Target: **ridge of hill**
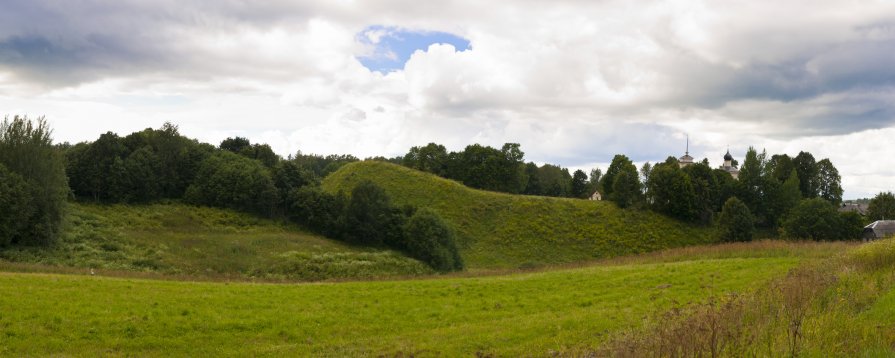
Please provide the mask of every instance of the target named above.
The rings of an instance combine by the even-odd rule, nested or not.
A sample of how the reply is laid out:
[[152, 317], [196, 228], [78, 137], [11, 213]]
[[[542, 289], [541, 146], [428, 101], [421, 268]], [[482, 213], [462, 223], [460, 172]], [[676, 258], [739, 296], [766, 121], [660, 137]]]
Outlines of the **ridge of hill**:
[[451, 224], [458, 234], [461, 253], [470, 269], [514, 268], [574, 262], [654, 251], [661, 249], [716, 242], [714, 229], [681, 222], [653, 212], [638, 210], [624, 210], [609, 202], [508, 194], [472, 189], [452, 180], [390, 163], [370, 161], [348, 164], [326, 177], [321, 184], [324, 190], [335, 193], [341, 191], [349, 193], [353, 187], [363, 180], [369, 180], [382, 187], [396, 204], [431, 208]]
[[161, 275], [197, 279], [223, 280], [306, 281], [337, 279], [357, 279], [420, 275], [434, 273], [428, 266], [395, 251], [351, 246], [307, 232], [296, 226], [226, 209], [193, 206], [175, 203], [144, 205], [110, 205], [70, 203], [64, 226], [64, 233], [58, 242], [49, 247], [16, 247], [0, 248], [0, 270], [83, 273], [92, 270], [100, 275], [141, 276], [137, 272], [150, 276]]

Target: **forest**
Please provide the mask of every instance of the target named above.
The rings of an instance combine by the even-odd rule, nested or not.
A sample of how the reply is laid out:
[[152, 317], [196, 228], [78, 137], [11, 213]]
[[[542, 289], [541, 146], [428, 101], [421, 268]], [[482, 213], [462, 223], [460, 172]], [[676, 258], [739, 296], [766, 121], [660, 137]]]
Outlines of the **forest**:
[[[319, 188], [320, 180], [343, 165], [360, 159], [350, 155], [319, 155], [298, 153], [282, 158], [269, 147], [240, 137], [228, 138], [216, 146], [181, 135], [177, 126], [167, 122], [160, 129], [148, 129], [123, 136], [108, 131], [92, 142], [54, 144], [46, 120], [15, 116], [0, 123], [0, 235], [0, 245], [51, 245], [60, 232], [66, 200], [106, 203], [144, 203], [178, 201], [190, 204], [224, 208], [294, 222], [323, 235], [352, 244], [394, 248], [443, 272], [463, 269], [453, 230], [435, 213], [427, 209], [394, 205], [382, 189], [370, 182], [361, 183], [349, 193], [328, 194]], [[404, 157], [366, 159], [388, 161], [455, 180], [473, 188], [516, 194], [585, 198], [598, 189], [605, 198], [628, 210], [651, 210], [683, 221], [718, 226], [720, 241], [749, 241], [759, 231], [786, 238], [821, 240], [858, 240], [865, 222], [895, 215], [892, 193], [881, 193], [871, 201], [869, 216], [836, 211], [842, 200], [841, 178], [829, 159], [816, 160], [810, 153], [768, 155], [750, 148], [742, 164], [738, 180], [723, 170], [709, 168], [707, 159], [682, 168], [674, 157], [653, 165], [647, 162], [639, 170], [626, 155], [616, 155], [604, 174], [596, 168], [589, 175], [548, 164], [525, 163], [520, 144], [508, 143], [499, 149], [473, 143], [460, 152], [448, 152], [443, 145], [433, 144], [411, 148]]]

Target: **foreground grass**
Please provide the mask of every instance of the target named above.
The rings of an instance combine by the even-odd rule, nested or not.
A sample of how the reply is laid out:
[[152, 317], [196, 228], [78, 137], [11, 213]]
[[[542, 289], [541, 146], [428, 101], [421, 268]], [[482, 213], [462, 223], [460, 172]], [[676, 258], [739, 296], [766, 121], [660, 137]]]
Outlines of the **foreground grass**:
[[296, 227], [227, 210], [172, 204], [161, 204], [141, 206], [73, 204], [69, 208], [64, 233], [59, 243], [51, 247], [19, 247], [0, 249], [0, 268], [33, 271], [53, 271], [55, 267], [66, 272], [78, 267], [82, 273], [92, 268], [102, 274], [110, 271], [127, 272], [141, 272], [212, 279], [315, 280], [350, 278], [370, 278], [427, 274], [433, 273], [428, 266], [392, 251], [353, 247], [303, 231]]
[[603, 350], [585, 351], [568, 350], [562, 353], [572, 356], [587, 354], [640, 357], [645, 356], [809, 356], [814, 357], [843, 356], [888, 357], [895, 356], [895, 238], [867, 244], [829, 259], [811, 262], [746, 295], [714, 296], [707, 303], [678, 308], [652, 318], [647, 332], [632, 331], [613, 339]]
[[433, 208], [459, 232], [462, 256], [470, 269], [527, 267], [589, 260], [654, 251], [667, 248], [714, 242], [713, 229], [683, 223], [649, 211], [621, 210], [611, 203], [574, 199], [513, 195], [470, 189], [454, 181], [389, 163], [369, 161], [348, 164], [326, 178], [323, 183], [324, 189], [332, 192], [349, 191], [362, 180], [370, 180], [384, 188], [396, 203]]
[[[238, 283], [199, 283], [42, 274], [0, 273], [0, 348], [0, 355], [133, 355], [148, 356], [193, 355], [312, 355], [339, 356], [413, 354], [418, 356], [492, 354], [500, 356], [544, 356], [556, 352], [595, 348], [617, 332], [639, 326], [646, 315], [682, 303], [704, 301], [707, 297], [728, 292], [745, 292], [781, 275], [808, 258], [830, 250], [825, 247], [807, 247], [803, 252], [791, 243], [789, 251], [758, 244], [753, 247], [730, 247], [723, 259], [687, 260], [690, 253], [663, 256], [670, 262], [654, 263], [639, 262], [500, 276], [397, 281], [332, 283], [289, 285]], [[735, 252], [766, 252], [735, 257]]]

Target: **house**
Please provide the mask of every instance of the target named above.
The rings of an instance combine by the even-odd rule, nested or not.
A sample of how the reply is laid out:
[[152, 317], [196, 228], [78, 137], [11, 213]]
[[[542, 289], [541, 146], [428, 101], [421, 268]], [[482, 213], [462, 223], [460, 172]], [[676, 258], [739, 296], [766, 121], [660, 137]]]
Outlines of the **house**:
[[589, 198], [589, 200], [594, 200], [598, 201], [602, 200], [602, 196], [600, 192], [599, 191], [595, 191]]
[[863, 233], [863, 238], [866, 240], [872, 240], [886, 238], [895, 236], [895, 220], [878, 220], [865, 227]]
[[838, 210], [840, 212], [856, 212], [861, 215], [866, 215], [869, 204], [853, 203], [843, 203]]

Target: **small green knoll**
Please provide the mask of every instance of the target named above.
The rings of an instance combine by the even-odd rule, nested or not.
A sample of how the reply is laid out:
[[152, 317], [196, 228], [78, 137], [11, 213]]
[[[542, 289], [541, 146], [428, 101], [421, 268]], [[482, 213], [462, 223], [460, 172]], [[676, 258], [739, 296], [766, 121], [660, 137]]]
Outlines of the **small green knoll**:
[[0, 249], [0, 267], [12, 270], [82, 272], [93, 269], [100, 274], [126, 275], [133, 271], [210, 279], [316, 280], [349, 278], [353, 279], [428, 274], [433, 271], [424, 264], [393, 251], [354, 247], [305, 232], [297, 227], [228, 210], [177, 204], [133, 205], [104, 205], [71, 203], [66, 220], [64, 234], [52, 247], [13, 247]]
[[649, 211], [623, 210], [608, 202], [507, 194], [471, 189], [457, 182], [393, 164], [373, 161], [350, 163], [324, 179], [323, 188], [330, 192], [343, 191], [347, 193], [362, 180], [369, 180], [384, 188], [396, 204], [432, 208], [458, 231], [462, 255], [470, 269], [511, 268], [573, 262], [653, 251], [660, 249], [715, 242], [714, 229], [684, 223]]
[[748, 290], [786, 272], [802, 260], [796, 256], [755, 258], [738, 258], [592, 267], [501, 276], [418, 280], [301, 284], [205, 283], [42, 274], [0, 273], [0, 345], [0, 355], [19, 356], [220, 356], [224, 355], [319, 356], [369, 356], [409, 354], [416, 356], [469, 356], [479, 353], [500, 356], [547, 356], [552, 351], [594, 348], [617, 331], [638, 326], [646, 314], [682, 303], [700, 301], [713, 294]]

